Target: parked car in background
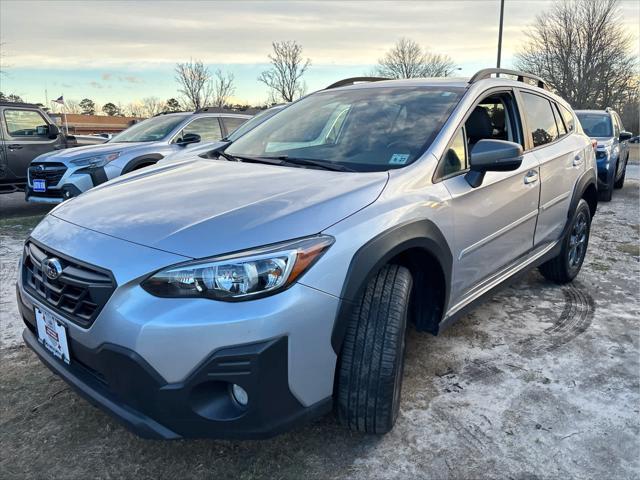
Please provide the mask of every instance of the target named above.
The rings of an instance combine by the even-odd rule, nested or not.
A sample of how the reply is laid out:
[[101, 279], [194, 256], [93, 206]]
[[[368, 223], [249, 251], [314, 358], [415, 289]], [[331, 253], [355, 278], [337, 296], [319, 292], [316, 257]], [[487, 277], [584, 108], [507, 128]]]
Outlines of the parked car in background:
[[601, 201], [611, 201], [614, 189], [619, 189], [623, 187], [629, 155], [628, 141], [632, 138], [632, 133], [625, 131], [620, 116], [613, 110], [608, 108], [604, 110], [576, 110], [576, 114], [586, 134], [597, 141], [596, 154], [598, 169], [598, 188]]
[[634, 143], [632, 144], [639, 143], [640, 141], [640, 136], [637, 135], [633, 137], [629, 140], [629, 143]]
[[161, 114], [133, 125], [101, 145], [81, 147], [70, 150], [51, 152], [41, 155], [32, 161], [28, 171], [28, 181], [26, 191], [26, 199], [31, 202], [48, 203], [58, 203], [73, 197], [113, 178], [154, 164], [167, 155], [189, 148], [201, 142], [218, 141], [249, 119], [250, 115], [230, 113], [212, 113], [214, 109], [202, 109], [194, 113], [189, 112]]
[[408, 323], [435, 335], [512, 277], [537, 266], [546, 278], [561, 285], [575, 279], [587, 252], [591, 220], [597, 209], [595, 153], [568, 103], [545, 88], [543, 80], [521, 72], [487, 68], [467, 81], [447, 78], [380, 81], [325, 89], [300, 99], [218, 152], [226, 161], [199, 160], [151, 167], [98, 187], [56, 208], [30, 233], [19, 268], [17, 301], [26, 326], [22, 337], [46, 365], [78, 391], [143, 436], [152, 438], [207, 437], [253, 438], [271, 436], [336, 408], [339, 421], [352, 430], [382, 435], [392, 429], [399, 411]]
[[274, 115], [287, 105], [283, 104], [271, 107], [257, 114], [249, 120], [242, 124], [235, 130], [219, 141], [205, 143], [169, 155], [158, 161], [158, 164], [164, 164], [193, 159], [196, 157], [207, 158], [218, 158], [217, 151], [227, 145], [233, 142]]
[[46, 152], [67, 148], [70, 143], [48, 116], [41, 108], [35, 105], [26, 103], [0, 102], [0, 193], [10, 193], [24, 188], [27, 180], [27, 170], [31, 161], [38, 156]]

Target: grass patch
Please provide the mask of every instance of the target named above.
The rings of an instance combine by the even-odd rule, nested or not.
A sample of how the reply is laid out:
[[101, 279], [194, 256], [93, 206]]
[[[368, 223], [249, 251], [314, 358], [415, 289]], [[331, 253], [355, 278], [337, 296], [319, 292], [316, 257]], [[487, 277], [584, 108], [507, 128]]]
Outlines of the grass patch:
[[13, 217], [0, 219], [0, 229], [26, 229], [30, 230], [34, 228], [41, 221], [45, 214], [41, 215], [38, 215], [22, 217]]
[[634, 256], [640, 256], [640, 245], [635, 243], [624, 243], [626, 244], [616, 245], [616, 249], [621, 252]]

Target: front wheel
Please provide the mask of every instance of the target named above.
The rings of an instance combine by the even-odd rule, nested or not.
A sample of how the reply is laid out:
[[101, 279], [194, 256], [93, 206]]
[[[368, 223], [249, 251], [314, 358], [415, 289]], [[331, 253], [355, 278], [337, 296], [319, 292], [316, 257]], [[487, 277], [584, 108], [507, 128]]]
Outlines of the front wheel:
[[614, 188], [617, 189], [621, 189], [623, 188], [626, 174], [626, 168], [628, 160], [627, 158], [627, 163], [626, 161], [620, 178], [614, 182]]
[[352, 430], [368, 433], [382, 434], [391, 430], [398, 416], [403, 372], [406, 330], [412, 284], [412, 276], [407, 268], [396, 265], [386, 265], [371, 279], [354, 308], [345, 337], [337, 374], [336, 397], [338, 420]]
[[556, 257], [541, 265], [539, 269], [543, 276], [547, 279], [560, 284], [568, 283], [576, 277], [580, 270], [584, 260], [589, 241], [591, 218], [591, 213], [587, 202], [582, 198], [578, 204], [573, 216], [567, 233], [562, 241], [562, 247], [560, 253]]

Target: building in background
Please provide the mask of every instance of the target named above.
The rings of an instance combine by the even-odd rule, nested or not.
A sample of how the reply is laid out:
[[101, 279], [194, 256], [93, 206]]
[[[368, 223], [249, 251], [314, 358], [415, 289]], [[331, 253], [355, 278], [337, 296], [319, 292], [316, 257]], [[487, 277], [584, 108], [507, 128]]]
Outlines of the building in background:
[[[73, 114], [49, 113], [49, 115], [56, 124], [63, 130], [68, 126], [68, 133], [74, 135], [85, 135], [106, 133], [111, 134], [119, 133], [127, 128], [134, 123], [141, 120], [141, 118], [131, 117], [110, 116], [96, 115]], [[65, 124], [65, 116], [66, 118], [66, 127]]]

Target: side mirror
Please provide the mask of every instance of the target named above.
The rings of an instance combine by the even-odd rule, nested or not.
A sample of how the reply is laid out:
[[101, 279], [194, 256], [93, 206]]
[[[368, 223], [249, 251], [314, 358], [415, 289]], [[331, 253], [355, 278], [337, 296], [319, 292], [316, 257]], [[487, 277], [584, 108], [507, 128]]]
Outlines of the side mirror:
[[486, 171], [512, 171], [518, 169], [522, 163], [523, 155], [523, 150], [521, 145], [513, 142], [500, 140], [484, 139], [477, 142], [473, 148], [470, 155], [470, 171], [464, 176], [471, 187], [476, 188], [481, 185]]
[[59, 128], [54, 124], [49, 124], [48, 127], [48, 138], [53, 139], [57, 138], [60, 132]]
[[626, 131], [621, 131], [620, 135], [619, 136], [619, 141], [621, 141], [621, 142], [630, 140], [633, 136], [634, 135], [630, 132]]
[[192, 133], [187, 133], [179, 140], [178, 140], [177, 144], [181, 146], [186, 146], [190, 144], [197, 143], [201, 141], [201, 139], [200, 135]]

